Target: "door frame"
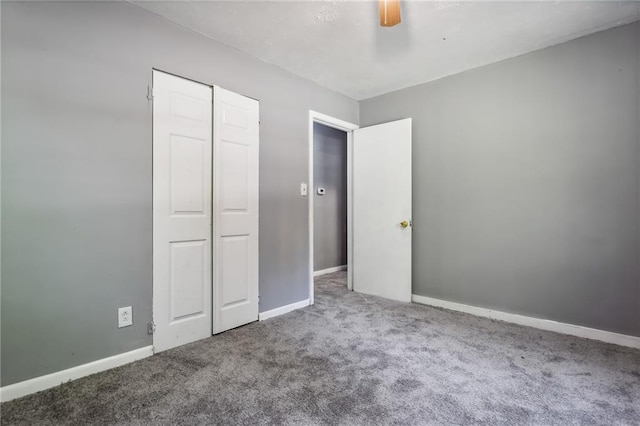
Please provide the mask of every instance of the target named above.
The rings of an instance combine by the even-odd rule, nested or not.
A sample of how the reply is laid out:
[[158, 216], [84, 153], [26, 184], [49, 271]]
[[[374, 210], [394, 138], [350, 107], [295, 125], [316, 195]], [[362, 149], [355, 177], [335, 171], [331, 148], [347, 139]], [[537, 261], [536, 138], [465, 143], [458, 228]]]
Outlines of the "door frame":
[[352, 270], [349, 266], [353, 258], [353, 219], [352, 215], [353, 211], [352, 199], [353, 191], [353, 183], [352, 179], [353, 175], [353, 131], [359, 128], [358, 125], [324, 114], [309, 109], [308, 147], [309, 149], [309, 170], [307, 194], [308, 198], [309, 250], [309, 305], [314, 305], [314, 197], [315, 193], [314, 188], [314, 135], [313, 128], [314, 123], [321, 124], [338, 130], [343, 131], [347, 134], [347, 274], [348, 278], [347, 289], [353, 290], [353, 281]]

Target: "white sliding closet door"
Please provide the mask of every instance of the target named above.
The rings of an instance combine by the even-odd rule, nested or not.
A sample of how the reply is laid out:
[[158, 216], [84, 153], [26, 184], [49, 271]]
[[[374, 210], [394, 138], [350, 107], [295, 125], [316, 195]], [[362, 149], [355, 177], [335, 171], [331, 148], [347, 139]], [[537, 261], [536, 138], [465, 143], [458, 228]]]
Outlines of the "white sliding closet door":
[[257, 101], [217, 87], [214, 90], [214, 112], [215, 116], [214, 145], [214, 207], [215, 213], [214, 232], [215, 250], [213, 299], [214, 307], [213, 332], [218, 333], [254, 321], [258, 320], [258, 216], [259, 124], [259, 105]]
[[164, 350], [210, 336], [212, 332], [212, 295], [211, 249], [212, 197], [212, 87], [157, 71], [153, 71], [154, 96], [153, 101], [153, 317], [156, 328], [153, 341], [155, 353]]

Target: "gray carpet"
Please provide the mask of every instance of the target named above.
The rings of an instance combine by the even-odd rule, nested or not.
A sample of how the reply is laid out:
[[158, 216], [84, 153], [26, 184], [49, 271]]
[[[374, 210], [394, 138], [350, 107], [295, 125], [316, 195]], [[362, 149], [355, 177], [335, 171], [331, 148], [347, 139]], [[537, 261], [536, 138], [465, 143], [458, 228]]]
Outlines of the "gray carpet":
[[1, 405], [2, 424], [286, 424], [290, 425], [463, 424], [626, 424], [640, 424], [640, 351], [418, 305], [409, 305], [345, 291], [345, 273], [334, 273], [316, 280], [316, 305], [262, 322], [255, 323], [130, 364]]

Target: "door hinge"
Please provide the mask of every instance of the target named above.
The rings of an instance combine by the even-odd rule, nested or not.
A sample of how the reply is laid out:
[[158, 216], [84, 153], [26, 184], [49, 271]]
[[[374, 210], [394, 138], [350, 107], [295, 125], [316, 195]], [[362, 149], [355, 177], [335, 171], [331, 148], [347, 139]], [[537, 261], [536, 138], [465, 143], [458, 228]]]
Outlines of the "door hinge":
[[152, 322], [151, 322], [149, 323], [148, 324], [148, 334], [150, 335], [154, 334], [154, 333], [156, 329], [156, 325]]
[[154, 99], [155, 94], [154, 89], [150, 86], [148, 86], [147, 99], [151, 101]]

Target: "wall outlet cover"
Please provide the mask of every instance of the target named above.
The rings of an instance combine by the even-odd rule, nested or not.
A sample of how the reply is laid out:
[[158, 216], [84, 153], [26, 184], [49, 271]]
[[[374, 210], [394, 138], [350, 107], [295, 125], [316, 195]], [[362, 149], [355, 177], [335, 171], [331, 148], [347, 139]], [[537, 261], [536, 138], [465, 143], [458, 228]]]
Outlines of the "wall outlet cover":
[[127, 307], [123, 307], [118, 309], [118, 328], [121, 328], [133, 325], [132, 308], [131, 306]]

